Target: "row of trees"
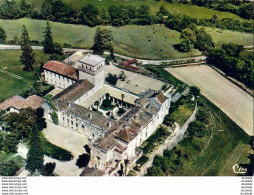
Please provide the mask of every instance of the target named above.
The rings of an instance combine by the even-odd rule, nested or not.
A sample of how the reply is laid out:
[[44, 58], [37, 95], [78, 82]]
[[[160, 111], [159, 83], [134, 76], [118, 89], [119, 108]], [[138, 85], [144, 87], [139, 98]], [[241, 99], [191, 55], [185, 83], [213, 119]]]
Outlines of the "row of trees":
[[248, 1], [230, 0], [226, 1], [214, 0], [190, 0], [192, 1], [186, 0], [167, 0], [168, 2], [173, 3], [177, 3], [190, 4], [205, 7], [210, 9], [214, 9], [214, 10], [230, 12], [234, 14], [236, 14], [243, 18], [248, 19], [250, 19], [254, 17], [253, 10], [253, 4]]
[[[220, 11], [225, 11], [230, 12], [234, 14], [236, 14], [243, 18], [248, 19], [250, 19], [254, 17], [253, 10], [253, 4], [248, 1], [244, 2], [245, 1], [234, 0], [226, 1], [222, 1], [216, 0], [218, 1], [210, 0], [193, 0], [190, 2], [194, 5], [203, 6], [208, 8], [213, 9]], [[187, 1], [182, 1], [182, 3], [186, 3], [190, 1], [185, 0]]]
[[[23, 25], [22, 33], [21, 38], [20, 44], [21, 46], [22, 54], [20, 57], [20, 62], [25, 65], [24, 66], [23, 70], [26, 71], [32, 71], [33, 69], [33, 65], [35, 62], [35, 54], [31, 46], [31, 43], [29, 35], [25, 25]], [[49, 21], [47, 21], [46, 26], [44, 33], [44, 38], [43, 43], [42, 41], [44, 47], [43, 49], [44, 53], [49, 54], [50, 54], [49, 60], [56, 60], [58, 59], [58, 55], [63, 55], [63, 51], [62, 47], [59, 43], [55, 43], [53, 42], [53, 38]]]
[[[99, 9], [95, 6], [91, 4], [85, 5], [81, 10], [77, 12], [73, 10], [67, 5], [60, 0], [44, 0], [42, 5], [40, 14], [32, 9], [34, 8], [24, 0], [18, 5], [14, 0], [10, 1], [6, 0], [2, 5], [0, 9], [0, 18], [11, 19], [23, 17], [27, 17], [50, 20], [65, 23], [83, 24], [88, 26], [105, 25], [121, 26], [128, 24], [147, 25], [161, 23], [165, 23], [170, 28], [180, 31], [192, 24], [207, 26], [211, 26], [233, 30], [249, 32], [252, 32], [252, 28], [251, 21], [246, 21], [242, 22], [237, 19], [227, 18], [218, 19], [214, 20], [214, 18], [208, 19], [198, 19], [183, 15], [172, 15], [162, 6], [156, 15], [152, 14], [149, 6], [145, 5], [137, 6], [139, 7], [131, 6], [115, 5], [109, 6], [107, 10], [105, 8]], [[248, 15], [252, 12], [252, 8], [247, 3], [243, 8], [239, 9], [243, 15]], [[198, 4], [200, 3], [192, 2], [194, 4]]]
[[[206, 19], [200, 19], [192, 18], [186, 15], [179, 15], [181, 14], [175, 15], [168, 14], [166, 15], [167, 19], [165, 19], [165, 14], [160, 21], [161, 23], [165, 23], [165, 25], [169, 28], [174, 30], [181, 31], [184, 29], [194, 25], [202, 26], [213, 27], [224, 29], [234, 30], [236, 31], [253, 32], [252, 23], [251, 21], [241, 21], [237, 19], [228, 18], [224, 18], [220, 19], [215, 15], [210, 18]], [[164, 10], [165, 10], [162, 6], [158, 13], [163, 11], [160, 10]], [[167, 12], [163, 13], [166, 14]]]
[[248, 51], [244, 50], [243, 46], [231, 43], [227, 44], [224, 44], [220, 47], [211, 49], [208, 54], [207, 61], [208, 63], [213, 65], [219, 68], [227, 74], [239, 80], [244, 83], [249, 87], [254, 89], [254, 56], [253, 52]]

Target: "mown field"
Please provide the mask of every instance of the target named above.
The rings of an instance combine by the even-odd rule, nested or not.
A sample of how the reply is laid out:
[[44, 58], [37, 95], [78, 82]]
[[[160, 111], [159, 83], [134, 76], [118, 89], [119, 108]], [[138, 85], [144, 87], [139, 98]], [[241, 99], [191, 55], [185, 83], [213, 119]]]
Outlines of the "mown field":
[[[250, 146], [250, 137], [236, 124], [216, 106], [203, 96], [200, 96], [198, 100], [200, 102], [198, 106], [203, 106], [203, 108], [208, 114], [206, 125], [206, 132], [203, 138], [196, 137], [192, 140], [185, 138], [178, 144], [177, 148], [185, 157], [180, 159], [182, 164], [182, 166], [176, 170], [173, 175], [182, 176], [236, 176], [232, 168], [236, 164], [248, 164], [249, 160], [248, 156], [253, 152]], [[179, 86], [182, 82], [180, 81], [161, 67], [154, 67], [160, 74], [163, 78], [175, 83]]]
[[[180, 43], [180, 33], [169, 29], [162, 25], [139, 26], [135, 25], [127, 25], [119, 28], [113, 27], [104, 27], [106, 28], [111, 28], [114, 39], [115, 52], [134, 57], [148, 59], [167, 59], [182, 58], [200, 55], [198, 49], [188, 53], [181, 53], [174, 49], [173, 45]], [[71, 44], [74, 47], [90, 48], [93, 43], [93, 38], [96, 28], [92, 28], [82, 25], [65, 24], [52, 22], [52, 30], [55, 42]], [[43, 41], [43, 32], [46, 24], [46, 22], [42, 20], [20, 19], [18, 20], [0, 20], [0, 25], [7, 31], [7, 40], [12, 40], [16, 37], [20, 37], [22, 25], [26, 25], [30, 35], [31, 40]], [[222, 30], [214, 28], [207, 28], [209, 33], [211, 34], [215, 41], [222, 42], [227, 42], [231, 41], [239, 44], [250, 45], [252, 42], [252, 34], [235, 32], [228, 30]]]
[[[87, 4], [92, 4], [96, 6], [100, 9], [105, 8], [106, 10], [109, 6], [114, 5], [121, 5], [128, 6], [130, 5], [135, 6], [146, 5], [150, 6], [151, 10], [152, 13], [156, 14], [161, 6], [163, 6], [172, 14], [185, 14], [192, 17], [197, 18], [209, 18], [213, 16], [215, 14], [220, 18], [224, 18], [228, 17], [243, 20], [245, 20], [234, 14], [227, 12], [222, 12], [202, 7], [200, 7], [193, 5], [189, 5], [174, 3], [168, 3], [167, 1], [163, 1], [157, 2], [153, 0], [123, 0], [125, 1], [119, 0], [61, 0], [75, 10], [78, 11]], [[35, 8], [40, 12], [40, 9], [43, 2], [43, 0], [27, 0], [27, 2], [32, 3]], [[0, 0], [1, 3], [5, 0]], [[20, 0], [15, 1], [20, 2]]]
[[[0, 66], [0, 83], [1, 81], [0, 90], [0, 100], [8, 98], [14, 95], [20, 94], [22, 93], [27, 89], [32, 86], [32, 84], [38, 80], [39, 78], [36, 74], [36, 70], [37, 72], [41, 63], [41, 62], [45, 62], [48, 60], [48, 56], [46, 55], [41, 51], [35, 51], [36, 61], [34, 65], [34, 71], [30, 72], [24, 72], [23, 70], [23, 66], [19, 61], [19, 56], [21, 55], [21, 51], [17, 50], [8, 50], [4, 51], [0, 51], [0, 60], [1, 58]], [[18, 79], [13, 75], [12, 77], [9, 73], [14, 74], [24, 78], [25, 79]], [[8, 73], [2, 71], [1, 73], [1, 69], [3, 71], [7, 71]]]

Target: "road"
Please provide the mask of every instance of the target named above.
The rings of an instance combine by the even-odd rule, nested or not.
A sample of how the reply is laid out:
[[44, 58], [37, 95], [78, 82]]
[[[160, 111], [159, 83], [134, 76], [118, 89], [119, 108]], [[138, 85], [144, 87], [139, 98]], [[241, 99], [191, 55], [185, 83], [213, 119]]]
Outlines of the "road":
[[[175, 59], [155, 60], [137, 59], [138, 63], [146, 64], [159, 65], [162, 63], [166, 63], [176, 61], [188, 60], [192, 59], [197, 60], [205, 60], [206, 58], [206, 56], [200, 56], [196, 57], [185, 58]], [[0, 44], [0, 50], [20, 50], [21, 48], [21, 46], [17, 45], [6, 45]], [[64, 52], [70, 53], [74, 53], [78, 51], [85, 52], [93, 52], [92, 50], [84, 49], [67, 48], [63, 48]], [[120, 54], [114, 53], [115, 56], [128, 60], [133, 59], [133, 57], [125, 56]], [[43, 47], [41, 46], [33, 46], [31, 47], [35, 50], [43, 50]], [[105, 52], [103, 53], [107, 55], [111, 53], [108, 52]]]
[[[175, 59], [155, 60], [137, 59], [138, 62], [144, 64], [160, 65], [162, 63], [167, 63], [175, 61], [189, 60], [194, 59], [195, 61], [204, 60], [206, 59], [206, 56], [198, 56], [196, 57], [183, 58]], [[18, 45], [8, 45], [0, 44], [0, 50], [18, 50], [22, 48]], [[64, 52], [71, 53], [73, 53], [78, 51], [85, 52], [91, 52], [94, 50], [83, 49], [67, 48], [63, 48]], [[120, 54], [114, 53], [115, 56], [128, 60], [131, 59], [133, 59], [133, 57], [125, 56]], [[43, 50], [43, 47], [41, 46], [33, 46], [31, 47], [35, 50]], [[251, 46], [244, 46], [245, 49], [248, 49], [253, 48], [253, 45], [249, 45]], [[108, 52], [104, 52], [104, 54], [111, 54]]]

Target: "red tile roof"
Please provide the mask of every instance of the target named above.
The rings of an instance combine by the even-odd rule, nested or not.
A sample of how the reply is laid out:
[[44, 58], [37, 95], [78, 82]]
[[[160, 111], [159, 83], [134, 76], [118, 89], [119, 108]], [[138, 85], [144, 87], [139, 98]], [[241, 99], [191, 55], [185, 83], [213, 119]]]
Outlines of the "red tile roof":
[[78, 80], [78, 69], [74, 67], [69, 66], [63, 63], [56, 61], [49, 61], [42, 67], [45, 69], [50, 71], [61, 75], [75, 80]]
[[29, 97], [25, 99], [19, 96], [14, 96], [8, 99], [1, 103], [0, 104], [0, 110], [5, 110], [11, 107], [15, 108], [19, 110], [23, 108], [32, 107], [30, 108], [36, 109], [40, 107], [43, 102], [45, 102], [45, 99], [41, 97], [34, 95], [33, 96], [29, 96]]
[[125, 61], [120, 63], [119, 65], [124, 67], [128, 69], [135, 70], [133, 71], [137, 71], [140, 69], [134, 64], [138, 62], [137, 61], [136, 59], [130, 59], [132, 60]]

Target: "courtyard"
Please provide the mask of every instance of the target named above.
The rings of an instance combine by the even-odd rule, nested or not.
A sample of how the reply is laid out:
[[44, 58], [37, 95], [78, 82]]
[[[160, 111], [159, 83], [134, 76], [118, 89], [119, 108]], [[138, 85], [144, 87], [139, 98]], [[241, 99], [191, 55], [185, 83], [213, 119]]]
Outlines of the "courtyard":
[[165, 83], [161, 81], [141, 74], [125, 70], [124, 70], [113, 65], [107, 65], [109, 66], [105, 66], [105, 78], [107, 77], [108, 73], [114, 74], [118, 76], [121, 72], [122, 70], [126, 76], [125, 82], [119, 79], [118, 80], [116, 86], [117, 87], [130, 91], [136, 94], [140, 94], [140, 93], [144, 92], [149, 89], [157, 90], [161, 90], [161, 89], [164, 84]]

